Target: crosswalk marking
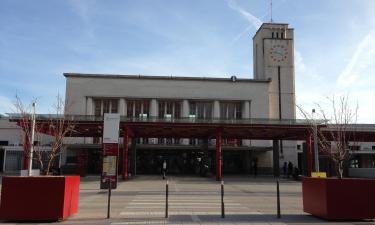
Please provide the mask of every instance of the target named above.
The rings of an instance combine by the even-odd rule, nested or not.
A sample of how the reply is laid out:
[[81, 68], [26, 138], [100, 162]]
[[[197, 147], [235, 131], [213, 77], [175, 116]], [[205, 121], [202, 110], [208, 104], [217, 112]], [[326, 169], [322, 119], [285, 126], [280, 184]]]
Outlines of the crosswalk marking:
[[[169, 203], [169, 205], [214, 205], [213, 203], [199, 202], [191, 202], [187, 203], [181, 202], [171, 202], [173, 203]], [[128, 204], [131, 205], [165, 205], [165, 203], [160, 202], [132, 202]], [[225, 205], [227, 206], [240, 205], [242, 204], [236, 203], [226, 203]], [[219, 204], [219, 202], [218, 202], [215, 204]]]
[[[218, 206], [198, 206], [200, 207], [194, 206], [175, 206], [174, 209], [193, 209], [197, 210], [204, 209], [219, 209], [222, 207]], [[127, 206], [126, 209], [146, 209], [144, 210], [151, 209], [163, 209], [163, 207], [157, 206]], [[241, 209], [246, 210], [247, 208], [247, 207], [240, 206], [238, 207], [233, 206], [235, 207], [229, 207], [227, 208], [236, 209]]]

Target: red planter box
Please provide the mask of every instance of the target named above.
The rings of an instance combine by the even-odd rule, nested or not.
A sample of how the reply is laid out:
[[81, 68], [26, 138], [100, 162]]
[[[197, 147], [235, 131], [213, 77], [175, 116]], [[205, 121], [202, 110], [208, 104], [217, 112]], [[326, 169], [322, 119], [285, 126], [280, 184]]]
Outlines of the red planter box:
[[302, 181], [303, 203], [304, 212], [306, 212], [319, 217], [330, 220], [350, 220], [371, 219], [375, 219], [375, 209], [374, 205], [375, 201], [375, 180], [367, 179], [345, 178], [341, 179], [333, 178], [314, 178], [304, 177]]
[[5, 220], [23, 221], [34, 220], [61, 220], [65, 219], [78, 211], [80, 176], [51, 176], [29, 177], [17, 177], [9, 176], [2, 178], [1, 202], [0, 209], [0, 219]]

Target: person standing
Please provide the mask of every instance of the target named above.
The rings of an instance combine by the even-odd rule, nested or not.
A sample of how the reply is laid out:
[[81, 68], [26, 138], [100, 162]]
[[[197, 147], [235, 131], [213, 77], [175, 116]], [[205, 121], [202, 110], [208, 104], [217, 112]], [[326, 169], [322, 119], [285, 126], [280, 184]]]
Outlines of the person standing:
[[163, 162], [162, 168], [163, 172], [163, 178], [164, 180], [166, 176], [167, 164], [165, 159]]
[[288, 179], [293, 173], [293, 163], [290, 161], [289, 160], [288, 167]]

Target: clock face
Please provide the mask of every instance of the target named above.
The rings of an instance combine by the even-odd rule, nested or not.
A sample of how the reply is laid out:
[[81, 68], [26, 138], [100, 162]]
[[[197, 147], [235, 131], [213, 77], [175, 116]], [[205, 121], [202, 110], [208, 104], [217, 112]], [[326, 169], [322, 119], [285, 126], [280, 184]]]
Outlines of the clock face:
[[287, 46], [282, 44], [276, 44], [271, 47], [270, 50], [269, 54], [270, 54], [271, 61], [276, 62], [283, 62], [287, 60], [289, 52], [288, 54], [288, 51]]

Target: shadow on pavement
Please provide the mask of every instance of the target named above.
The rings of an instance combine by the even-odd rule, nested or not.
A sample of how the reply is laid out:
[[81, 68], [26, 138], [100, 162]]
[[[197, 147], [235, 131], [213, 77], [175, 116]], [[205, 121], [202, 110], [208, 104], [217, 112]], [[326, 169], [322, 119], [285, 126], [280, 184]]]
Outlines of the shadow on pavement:
[[[224, 218], [222, 218], [218, 215], [195, 215], [200, 221], [202, 223], [212, 222], [217, 223], [223, 222], [223, 223], [227, 222], [250, 223], [281, 223], [294, 224], [313, 223], [317, 223], [321, 224], [326, 221], [309, 215], [284, 215], [279, 219], [274, 215], [252, 215], [238, 214], [236, 215], [228, 215]], [[192, 220], [191, 216], [183, 215], [171, 215], [168, 220], [169, 222], [178, 221], [184, 221], [188, 222]]]

